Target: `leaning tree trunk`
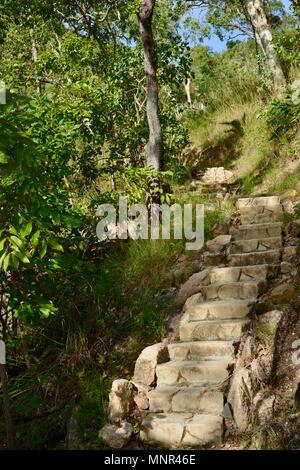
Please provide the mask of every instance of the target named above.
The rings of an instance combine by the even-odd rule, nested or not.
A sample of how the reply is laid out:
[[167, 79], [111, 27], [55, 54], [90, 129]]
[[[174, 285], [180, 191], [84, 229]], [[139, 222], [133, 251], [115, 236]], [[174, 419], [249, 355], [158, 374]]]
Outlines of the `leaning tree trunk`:
[[277, 92], [283, 91], [286, 85], [285, 77], [273, 41], [272, 32], [264, 8], [263, 0], [245, 0], [245, 4], [255, 32], [258, 43], [262, 48], [265, 56], [266, 63], [273, 77], [274, 89]]
[[144, 54], [145, 70], [147, 78], [147, 114], [149, 129], [149, 140], [146, 147], [147, 155], [147, 165], [158, 171], [160, 170], [160, 162], [162, 142], [162, 132], [159, 115], [159, 89], [157, 77], [157, 65], [155, 47], [152, 26], [152, 21], [156, 0], [143, 0], [140, 7], [139, 15], [140, 35]]

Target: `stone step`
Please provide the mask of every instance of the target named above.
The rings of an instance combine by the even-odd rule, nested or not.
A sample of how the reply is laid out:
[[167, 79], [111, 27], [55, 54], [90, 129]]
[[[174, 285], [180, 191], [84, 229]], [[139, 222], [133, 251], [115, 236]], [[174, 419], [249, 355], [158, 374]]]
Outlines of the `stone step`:
[[238, 282], [242, 281], [257, 280], [266, 280], [268, 276], [268, 265], [265, 264], [261, 265], [255, 265], [239, 267], [233, 267], [215, 268], [211, 269], [210, 274], [210, 280], [211, 284], [220, 283]]
[[223, 359], [196, 361], [170, 361], [163, 364], [157, 365], [156, 369], [157, 379], [157, 387], [164, 385], [193, 384], [201, 382], [207, 384], [217, 384], [225, 381], [228, 377], [228, 368], [235, 362], [230, 358], [221, 358]]
[[280, 205], [280, 197], [276, 196], [260, 196], [262, 197], [248, 198], [241, 198], [237, 200], [236, 206], [239, 210], [240, 209], [247, 207], [256, 207], [263, 206], [267, 207], [270, 206], [275, 206]]
[[240, 240], [232, 242], [230, 246], [230, 253], [232, 254], [253, 252], [257, 251], [261, 252], [269, 250], [278, 249], [282, 247], [282, 237], [270, 237], [272, 238], [267, 238], [247, 240]]
[[208, 341], [214, 340], [235, 341], [240, 339], [242, 335], [250, 326], [251, 322], [247, 319], [243, 320], [202, 321], [194, 322], [181, 322], [180, 327], [180, 341]]
[[280, 237], [282, 234], [282, 225], [279, 221], [274, 223], [267, 223], [257, 224], [241, 225], [234, 231], [233, 236], [233, 241], [238, 240], [244, 240], [275, 237]]
[[282, 221], [283, 213], [281, 204], [278, 205], [268, 206], [244, 207], [240, 209], [240, 219], [242, 224], [258, 224], [263, 223], [278, 222]]
[[256, 301], [255, 299], [242, 300], [236, 299], [229, 300], [223, 300], [207, 301], [196, 304], [187, 309], [186, 314], [190, 321], [210, 320], [214, 320], [237, 319], [245, 318], [251, 311]]
[[214, 266], [225, 265], [227, 261], [227, 256], [225, 252], [223, 253], [215, 253], [205, 252], [203, 256], [203, 261], [205, 266], [208, 267]]
[[148, 444], [157, 445], [170, 449], [177, 448], [181, 449], [186, 448], [196, 448], [211, 444], [216, 444], [221, 442], [223, 434], [223, 418], [220, 416], [208, 414], [177, 413], [161, 414], [149, 413], [142, 422], [140, 437], [142, 441]]
[[281, 250], [266, 250], [266, 251], [235, 254], [228, 255], [228, 265], [231, 266], [255, 265], [260, 265], [265, 263], [268, 264], [276, 264], [280, 262], [281, 254]]
[[220, 390], [213, 390], [206, 386], [200, 385], [195, 386], [186, 386], [182, 387], [174, 386], [162, 386], [153, 390], [148, 393], [149, 403], [149, 408], [150, 412], [160, 413], [177, 412], [189, 412], [213, 414], [223, 416], [224, 401], [223, 394]]
[[230, 357], [234, 360], [234, 346], [232, 341], [191, 341], [193, 342], [188, 342], [172, 343], [168, 345], [169, 355], [171, 360], [197, 360], [205, 358], [215, 359], [225, 357]]
[[205, 286], [201, 288], [201, 292], [205, 300], [211, 300], [242, 299], [256, 298], [263, 293], [267, 285], [266, 281], [258, 280], [251, 281], [233, 282], [226, 283], [222, 283], [212, 284]]

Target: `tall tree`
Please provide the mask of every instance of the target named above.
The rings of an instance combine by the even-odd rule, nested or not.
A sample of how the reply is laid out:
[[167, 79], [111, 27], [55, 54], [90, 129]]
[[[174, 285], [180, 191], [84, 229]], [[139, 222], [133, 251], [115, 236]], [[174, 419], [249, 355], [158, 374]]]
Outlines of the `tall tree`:
[[227, 38], [234, 39], [240, 36], [245, 37], [254, 38], [262, 51], [265, 59], [266, 66], [272, 76], [275, 91], [279, 91], [285, 87], [286, 83], [284, 73], [275, 47], [273, 43], [272, 24], [272, 18], [278, 20], [277, 12], [281, 17], [284, 13], [284, 8], [281, 2], [276, 2], [272, 0], [227, 0], [223, 1], [217, 0], [188, 0], [184, 3], [186, 8], [201, 8], [205, 13], [207, 22], [216, 32], [222, 39], [227, 36]]
[[154, 9], [155, 9], [156, 0], [144, 0], [141, 4], [139, 12], [139, 18], [140, 34], [144, 55], [145, 71], [147, 79], [147, 114], [149, 129], [149, 140], [147, 146], [147, 165], [158, 171], [160, 170], [161, 162], [162, 132], [159, 114], [159, 88], [157, 76], [157, 64], [155, 46], [152, 25]]
[[280, 91], [285, 87], [286, 83], [284, 74], [277, 52], [273, 43], [272, 31], [265, 12], [263, 0], [245, 0], [245, 3], [249, 17], [259, 44], [263, 51], [267, 65], [272, 75], [275, 91]]

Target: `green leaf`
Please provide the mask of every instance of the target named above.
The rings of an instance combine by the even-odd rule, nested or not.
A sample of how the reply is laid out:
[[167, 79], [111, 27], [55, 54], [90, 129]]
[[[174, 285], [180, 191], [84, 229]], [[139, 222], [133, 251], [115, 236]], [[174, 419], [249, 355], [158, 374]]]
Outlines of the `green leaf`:
[[12, 243], [20, 249], [23, 249], [24, 248], [24, 244], [22, 240], [19, 239], [19, 238], [15, 236], [11, 236], [10, 239]]
[[17, 254], [12, 253], [11, 256], [11, 260], [12, 266], [14, 269], [18, 269], [19, 267], [19, 260], [16, 255]]
[[1, 255], [0, 260], [0, 267], [1, 269], [4, 260], [7, 254], [7, 251], [6, 251]]
[[30, 261], [26, 254], [23, 253], [18, 250], [19, 251], [15, 251], [14, 253], [18, 258], [21, 261], [25, 264], [29, 264], [30, 262]]
[[25, 227], [21, 229], [21, 233], [22, 237], [26, 237], [26, 236], [30, 235], [30, 234], [32, 230], [32, 222], [29, 222]]
[[33, 235], [30, 240], [31, 244], [34, 248], [36, 248], [38, 244], [40, 235], [40, 230], [37, 230]]
[[5, 243], [7, 239], [5, 238], [1, 240], [0, 243], [0, 251], [2, 251], [4, 247]]
[[59, 243], [54, 240], [49, 240], [49, 244], [51, 247], [53, 249], [57, 251], [63, 252], [64, 251], [63, 247]]
[[11, 253], [7, 254], [5, 258], [4, 257], [3, 265], [3, 269], [5, 273], [7, 272], [9, 264], [11, 254], [9, 254]]
[[40, 258], [43, 259], [47, 252], [47, 244], [46, 240], [42, 240], [41, 245], [41, 249], [39, 253], [40, 254]]

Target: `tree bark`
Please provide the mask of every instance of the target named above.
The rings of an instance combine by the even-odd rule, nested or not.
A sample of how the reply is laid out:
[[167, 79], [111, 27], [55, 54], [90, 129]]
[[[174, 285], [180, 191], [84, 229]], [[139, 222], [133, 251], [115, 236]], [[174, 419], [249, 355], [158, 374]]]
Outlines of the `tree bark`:
[[187, 100], [189, 106], [192, 107], [193, 102], [192, 104], [191, 89], [191, 80], [192, 79], [188, 78], [185, 83], [185, 89]]
[[147, 165], [160, 172], [161, 162], [162, 132], [159, 115], [159, 89], [157, 77], [157, 64], [155, 47], [152, 26], [152, 21], [156, 0], [143, 0], [140, 7], [139, 14], [139, 18], [140, 36], [144, 54], [145, 70], [147, 81], [147, 114], [149, 129], [149, 140], [147, 146]]
[[245, 4], [252, 24], [253, 26], [258, 43], [264, 52], [266, 63], [272, 75], [274, 85], [274, 89], [276, 92], [280, 92], [286, 87], [286, 81], [280, 61], [273, 42], [272, 32], [264, 8], [263, 0], [245, 0]]

